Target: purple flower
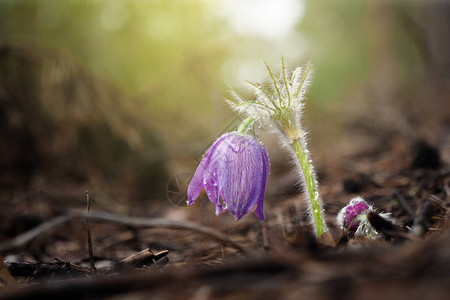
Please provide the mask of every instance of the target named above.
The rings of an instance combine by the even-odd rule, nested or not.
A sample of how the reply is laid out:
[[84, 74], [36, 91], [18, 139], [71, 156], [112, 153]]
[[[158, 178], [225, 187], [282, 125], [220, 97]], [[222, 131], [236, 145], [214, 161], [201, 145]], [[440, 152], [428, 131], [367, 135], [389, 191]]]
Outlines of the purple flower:
[[[255, 215], [262, 221], [265, 220], [263, 209], [263, 201], [270, 168], [269, 158], [264, 145], [253, 136], [246, 134], [242, 134], [235, 132], [231, 132], [221, 136], [204, 155], [188, 187], [188, 205], [192, 205], [204, 188], [209, 199], [216, 207], [216, 216], [228, 209], [237, 220], [246, 214], [256, 205]], [[221, 198], [225, 206], [222, 205], [220, 198]]]
[[367, 203], [367, 202], [360, 197], [354, 197], [350, 202], [350, 203], [341, 210], [338, 216], [338, 222], [341, 227], [355, 233], [360, 225], [361, 217], [365, 216], [369, 211], [373, 210]]

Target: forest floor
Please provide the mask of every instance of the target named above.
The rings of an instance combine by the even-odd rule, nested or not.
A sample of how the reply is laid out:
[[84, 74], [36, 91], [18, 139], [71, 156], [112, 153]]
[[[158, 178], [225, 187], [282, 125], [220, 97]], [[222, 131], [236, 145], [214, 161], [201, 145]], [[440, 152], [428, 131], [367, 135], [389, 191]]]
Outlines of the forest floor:
[[[358, 162], [360, 172], [349, 172], [345, 178], [325, 174], [321, 180], [321, 192], [331, 232], [336, 242], [336, 247], [323, 245], [312, 236], [302, 197], [296, 193], [268, 193], [265, 204], [266, 222], [259, 222], [252, 212], [237, 223], [229, 213], [214, 217], [213, 207], [204, 195], [194, 206], [190, 207], [153, 203], [148, 211], [136, 206], [128, 211], [126, 216], [117, 211], [106, 210], [108, 203], [97, 204], [95, 194], [52, 192], [43, 188], [38, 192], [17, 195], [2, 212], [0, 252], [6, 262], [0, 272], [3, 283], [0, 288], [0, 299], [269, 299], [448, 299], [450, 292], [450, 233], [449, 229], [450, 187], [450, 168], [448, 163], [439, 158], [437, 150], [425, 144], [416, 144], [412, 155], [393, 149]], [[335, 217], [341, 208], [355, 195], [361, 195], [380, 212], [389, 212], [395, 227], [390, 227], [385, 224], [374, 224], [381, 233], [378, 239], [349, 236], [336, 225]], [[69, 209], [63, 204], [70, 197], [78, 199], [73, 208]], [[92, 255], [89, 255], [87, 238], [88, 226], [92, 241]], [[89, 219], [85, 210], [87, 196], [92, 200]], [[282, 186], [284, 178], [274, 178], [271, 186]], [[36, 212], [45, 217], [35, 218]]]

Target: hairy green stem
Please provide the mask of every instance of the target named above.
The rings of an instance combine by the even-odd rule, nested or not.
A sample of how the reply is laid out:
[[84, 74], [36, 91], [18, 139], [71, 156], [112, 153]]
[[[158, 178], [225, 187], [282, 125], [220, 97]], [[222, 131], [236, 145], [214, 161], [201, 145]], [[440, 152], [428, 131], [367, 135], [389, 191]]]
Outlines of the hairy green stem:
[[305, 139], [305, 135], [303, 131], [295, 125], [295, 122], [290, 121], [281, 124], [289, 141], [289, 145], [293, 150], [298, 161], [301, 169], [299, 173], [301, 174], [304, 184], [305, 192], [309, 201], [310, 212], [316, 235], [319, 237], [324, 233], [328, 231], [323, 214], [320, 197], [315, 177], [314, 171], [307, 148], [301, 141]]
[[291, 145], [295, 152], [301, 166], [304, 179], [311, 208], [311, 213], [314, 220], [316, 233], [319, 238], [327, 229], [324, 218], [322, 215], [321, 200], [317, 188], [315, 180], [313, 171], [313, 167], [309, 159], [308, 155], [299, 139], [295, 139], [297, 140], [293, 140]]
[[249, 117], [243, 121], [239, 127], [237, 131], [238, 133], [243, 134], [246, 132], [248, 127], [252, 124], [255, 119], [253, 117]]

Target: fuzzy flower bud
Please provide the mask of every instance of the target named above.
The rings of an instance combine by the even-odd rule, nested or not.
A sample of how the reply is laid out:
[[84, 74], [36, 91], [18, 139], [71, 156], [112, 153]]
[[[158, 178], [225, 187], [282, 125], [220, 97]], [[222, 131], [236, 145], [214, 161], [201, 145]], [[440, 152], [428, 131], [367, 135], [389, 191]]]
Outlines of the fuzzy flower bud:
[[[216, 216], [224, 211], [229, 210], [237, 220], [249, 212], [252, 208], [256, 206], [255, 214], [261, 221], [265, 220], [263, 209], [263, 202], [266, 184], [268, 179], [270, 166], [268, 154], [263, 144], [251, 135], [235, 132], [231, 132], [223, 135], [218, 139], [204, 155], [188, 187], [188, 205], [192, 205], [204, 189], [209, 199], [216, 207]], [[222, 199], [224, 206], [219, 200]]]
[[[378, 232], [375, 229], [370, 223], [367, 218], [368, 213], [374, 211], [374, 208], [366, 202], [363, 198], [359, 197], [355, 197], [350, 201], [348, 205], [341, 209], [338, 215], [337, 220], [338, 225], [343, 229], [348, 231], [351, 235], [360, 236], [364, 236], [370, 238], [375, 238], [378, 236]], [[379, 213], [380, 216], [386, 219], [389, 217], [389, 213]]]

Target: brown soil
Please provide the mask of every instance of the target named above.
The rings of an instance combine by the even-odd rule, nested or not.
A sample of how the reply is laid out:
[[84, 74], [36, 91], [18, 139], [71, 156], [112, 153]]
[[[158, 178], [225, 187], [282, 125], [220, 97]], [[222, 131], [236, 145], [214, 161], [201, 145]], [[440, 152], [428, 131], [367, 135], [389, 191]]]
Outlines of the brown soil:
[[[61, 203], [75, 196], [62, 193], [58, 195], [28, 193], [7, 204], [9, 213], [2, 212], [1, 234], [3, 255], [18, 287], [3, 286], [0, 292], [3, 299], [149, 299], [298, 299], [302, 298], [323, 299], [447, 299], [450, 292], [450, 240], [448, 215], [450, 194], [450, 167], [440, 160], [438, 150], [427, 144], [420, 143], [407, 155], [401, 151], [390, 151], [381, 154], [370, 162], [362, 161], [370, 172], [360, 173], [349, 171], [344, 178], [326, 174], [320, 184], [332, 235], [337, 242], [336, 247], [325, 246], [312, 237], [301, 196], [294, 194], [280, 194], [278, 190], [269, 188], [265, 206], [267, 221], [260, 223], [252, 213], [236, 223], [229, 213], [214, 217], [213, 207], [204, 196], [192, 207], [169, 206], [165, 203], [154, 203], [146, 207], [130, 209], [132, 219], [162, 217], [183, 222], [192, 222], [222, 232], [240, 247], [195, 229], [161, 227], [153, 228], [92, 220], [90, 224], [96, 273], [91, 268], [88, 252], [85, 221], [79, 218], [70, 219], [63, 227], [56, 227], [41, 233], [25, 244], [14, 247], [6, 242], [62, 213]], [[382, 233], [379, 239], [353, 238], [337, 227], [334, 219], [339, 210], [356, 194], [364, 196], [380, 212], [391, 212], [394, 226], [376, 225], [376, 216], [372, 220]], [[84, 194], [78, 187], [77, 201], [72, 203], [74, 207], [83, 208]], [[106, 206], [97, 204], [93, 194], [92, 213], [108, 210]], [[271, 181], [271, 186], [281, 185], [287, 178], [277, 177]], [[151, 249], [138, 259], [132, 256], [147, 248]], [[134, 263], [127, 263], [120, 260], [130, 256]], [[421, 232], [414, 234], [412, 228], [421, 228]]]

